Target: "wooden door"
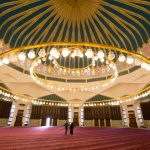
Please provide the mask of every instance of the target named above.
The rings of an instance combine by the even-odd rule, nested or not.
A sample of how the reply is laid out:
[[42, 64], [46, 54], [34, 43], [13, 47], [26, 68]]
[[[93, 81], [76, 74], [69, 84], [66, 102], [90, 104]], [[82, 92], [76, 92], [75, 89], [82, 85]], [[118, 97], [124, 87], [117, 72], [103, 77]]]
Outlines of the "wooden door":
[[24, 110], [18, 110], [15, 123], [14, 126], [22, 126], [22, 122]]
[[99, 121], [98, 123], [99, 120], [98, 119], [94, 119], [95, 128], [96, 127], [100, 126], [99, 125]]
[[129, 116], [129, 127], [132, 127], [137, 128], [137, 124], [135, 116], [134, 111], [131, 113], [130, 111]]
[[110, 121], [110, 119], [106, 119], [106, 127], [110, 127], [111, 126]]
[[79, 117], [77, 116], [79, 116], [78, 113], [79, 112], [74, 112], [74, 116], [73, 120], [74, 126], [79, 126]]
[[46, 118], [42, 118], [41, 125], [42, 126], [46, 126]]
[[57, 126], [57, 118], [54, 118], [53, 121], [53, 126]]
[[105, 126], [104, 121], [104, 119], [100, 119], [100, 126], [103, 127]]

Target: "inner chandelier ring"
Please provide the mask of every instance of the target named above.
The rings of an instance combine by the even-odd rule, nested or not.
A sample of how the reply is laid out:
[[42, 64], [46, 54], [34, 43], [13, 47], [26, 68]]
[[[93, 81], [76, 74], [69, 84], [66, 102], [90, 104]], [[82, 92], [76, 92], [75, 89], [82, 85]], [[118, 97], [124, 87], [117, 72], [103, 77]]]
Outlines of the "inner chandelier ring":
[[[74, 91], [80, 90], [81, 91], [89, 91], [97, 89], [100, 87], [105, 87], [109, 85], [110, 83], [114, 82], [118, 75], [118, 72], [116, 66], [112, 61], [108, 60], [108, 64], [107, 64], [113, 71], [114, 72], [113, 75], [106, 80], [100, 81], [99, 83], [99, 81], [93, 84], [83, 83], [81, 87], [81, 85], [76, 86], [70, 85], [65, 85], [55, 84], [51, 82], [48, 81], [50, 80], [43, 79], [39, 77], [38, 76], [34, 71], [37, 66], [40, 65], [41, 65], [42, 61], [40, 60], [44, 57], [38, 57], [38, 58], [34, 60], [30, 68], [30, 74], [31, 78], [39, 84], [50, 89], [53, 89], [61, 91], [67, 90]], [[69, 71], [71, 74], [76, 71], [77, 72], [80, 74], [82, 74], [80, 73], [86, 70], [89, 70], [89, 72], [91, 68], [89, 67], [92, 67], [92, 71], [94, 70], [95, 66], [96, 65], [92, 63], [84, 68], [80, 68], [76, 69], [77, 68], [72, 68], [72, 69], [64, 67], [59, 65], [54, 57], [53, 58], [52, 56], [51, 61], [53, 61], [53, 65], [52, 68], [55, 67], [61, 71], [64, 71], [62, 72], [67, 73]], [[48, 54], [45, 56], [46, 57]], [[106, 59], [107, 61], [107, 58]], [[94, 62], [95, 64], [95, 61]]]

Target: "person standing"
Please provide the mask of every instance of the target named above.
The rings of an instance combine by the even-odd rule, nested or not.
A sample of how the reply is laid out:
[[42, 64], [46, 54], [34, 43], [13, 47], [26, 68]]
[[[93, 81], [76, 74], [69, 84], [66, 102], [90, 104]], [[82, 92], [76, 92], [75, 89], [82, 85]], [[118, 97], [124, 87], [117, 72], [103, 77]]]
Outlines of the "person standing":
[[70, 126], [70, 134], [74, 135], [73, 134], [73, 132], [74, 126], [73, 121]]
[[65, 126], [65, 136], [67, 134], [68, 128], [68, 123], [67, 120], [64, 126]]

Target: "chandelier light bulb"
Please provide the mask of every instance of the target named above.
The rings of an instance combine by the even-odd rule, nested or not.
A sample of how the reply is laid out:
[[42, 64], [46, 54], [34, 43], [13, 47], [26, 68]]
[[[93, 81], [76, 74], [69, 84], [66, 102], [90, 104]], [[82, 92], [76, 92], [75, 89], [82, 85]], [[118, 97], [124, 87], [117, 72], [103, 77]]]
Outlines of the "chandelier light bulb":
[[35, 57], [35, 51], [34, 50], [30, 50], [29, 54], [28, 52], [28, 56], [30, 59], [34, 59]]
[[126, 62], [128, 64], [133, 64], [134, 60], [132, 56], [128, 56]]
[[141, 66], [141, 68], [145, 69], [147, 65], [147, 63], [142, 63]]
[[70, 53], [69, 49], [67, 48], [63, 48], [62, 53], [63, 57], [67, 57]]
[[19, 60], [24, 61], [26, 58], [26, 56], [24, 52], [20, 52], [18, 55]]
[[97, 61], [98, 60], [98, 56], [94, 56], [94, 60]]
[[59, 58], [60, 54], [56, 48], [52, 48], [50, 52], [50, 54], [51, 56], [56, 58], [57, 60]]
[[146, 68], [146, 70], [150, 71], [150, 64], [148, 64]]
[[104, 57], [105, 55], [103, 51], [101, 50], [99, 50], [97, 55], [99, 59], [105, 58]]
[[140, 59], [136, 58], [134, 60], [134, 64], [138, 66], [140, 66], [142, 62], [141, 61]]
[[74, 53], [72, 53], [71, 56], [73, 59], [75, 57]]
[[0, 58], [0, 66], [4, 65], [3, 64], [3, 62]]
[[10, 54], [9, 56], [9, 60], [12, 62], [16, 62], [17, 60], [17, 56], [14, 54]]
[[114, 52], [110, 51], [108, 55], [108, 59], [111, 60], [112, 60], [116, 57], [115, 56]]
[[150, 69], [150, 64], [146, 63], [142, 63], [141, 66], [141, 68], [145, 69], [149, 71]]
[[81, 57], [79, 56], [83, 53], [80, 51], [80, 48], [75, 48], [74, 53], [73, 51], [74, 55], [74, 56]]
[[38, 59], [37, 62], [39, 65], [41, 63], [41, 59]]
[[92, 49], [87, 49], [87, 52], [86, 50], [85, 54], [87, 57], [88, 58], [92, 58], [93, 57], [93, 53]]
[[99, 60], [103, 63], [105, 60], [106, 59], [102, 58]]
[[45, 49], [40, 49], [40, 52], [39, 50], [38, 54], [40, 57], [45, 57], [46, 54]]
[[9, 59], [5, 57], [6, 58], [3, 58], [2, 62], [3, 60], [3, 64], [9, 64]]
[[57, 60], [59, 58], [60, 54], [58, 51], [57, 54], [54, 56]]
[[51, 55], [47, 58], [50, 60], [52, 60], [53, 57]]
[[80, 57], [83, 58], [83, 53], [80, 53]]
[[124, 62], [126, 58], [123, 54], [120, 54], [119, 56], [119, 60], [120, 62]]
[[42, 60], [43, 61], [45, 62], [46, 61], [46, 57], [43, 57]]

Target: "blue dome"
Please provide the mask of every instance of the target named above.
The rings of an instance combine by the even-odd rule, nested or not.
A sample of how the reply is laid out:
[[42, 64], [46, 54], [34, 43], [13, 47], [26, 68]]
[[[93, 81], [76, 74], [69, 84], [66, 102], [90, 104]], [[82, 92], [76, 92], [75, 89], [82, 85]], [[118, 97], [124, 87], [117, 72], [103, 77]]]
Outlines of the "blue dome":
[[21, 46], [53, 41], [62, 42], [88, 42], [97, 43], [119, 47], [134, 51], [144, 43], [148, 41], [150, 34], [150, 0], [132, 0], [128, 1], [122, 0], [123, 1], [117, 0], [65, 0], [34, 0], [30, 1], [14, 0], [1, 0], [0, 9], [0, 20], [1, 24], [0, 29], [0, 38], [4, 39], [6, 43], [9, 43], [11, 47], [17, 47]]

